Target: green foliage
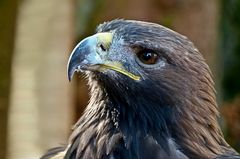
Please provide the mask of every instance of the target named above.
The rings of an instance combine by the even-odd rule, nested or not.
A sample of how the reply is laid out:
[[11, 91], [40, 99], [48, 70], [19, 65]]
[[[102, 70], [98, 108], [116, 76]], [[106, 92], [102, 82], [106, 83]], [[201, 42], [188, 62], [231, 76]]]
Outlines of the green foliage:
[[79, 41], [83, 38], [81, 37], [89, 36], [88, 34], [93, 34], [96, 27], [96, 26], [99, 22], [98, 23], [99, 17], [99, 13], [103, 4], [104, 1], [102, 0], [78, 0], [77, 2], [76, 21], [76, 28], [77, 38], [76, 36], [77, 41]]
[[223, 57], [223, 72], [224, 72], [223, 76], [223, 80], [222, 82], [224, 99], [227, 100], [231, 100], [235, 97], [240, 93], [240, 1], [238, 0], [222, 0], [221, 17], [221, 25], [220, 29], [221, 33], [220, 47], [221, 57]]
[[173, 14], [163, 17], [162, 21], [161, 19], [161, 24], [167, 27], [172, 28], [173, 28], [173, 22], [175, 18], [174, 14]]
[[226, 107], [222, 107], [222, 112], [225, 117], [225, 120], [227, 124], [227, 128], [224, 130], [226, 139], [236, 150], [240, 151], [239, 130], [239, 100], [236, 103], [236, 99], [239, 99], [240, 92], [240, 0], [221, 0], [221, 11], [220, 32], [221, 33], [220, 38], [219, 49], [221, 54], [220, 56], [222, 59], [222, 68], [221, 72], [223, 72], [222, 83], [223, 97], [225, 101], [228, 101]]

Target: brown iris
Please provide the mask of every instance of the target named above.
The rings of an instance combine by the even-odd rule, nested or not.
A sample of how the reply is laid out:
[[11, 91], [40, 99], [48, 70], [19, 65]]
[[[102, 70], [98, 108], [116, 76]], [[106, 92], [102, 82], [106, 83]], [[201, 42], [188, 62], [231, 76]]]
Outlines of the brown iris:
[[150, 50], [143, 50], [139, 52], [138, 51], [137, 56], [142, 63], [152, 65], [150, 64], [155, 64], [157, 62], [158, 58], [158, 54]]

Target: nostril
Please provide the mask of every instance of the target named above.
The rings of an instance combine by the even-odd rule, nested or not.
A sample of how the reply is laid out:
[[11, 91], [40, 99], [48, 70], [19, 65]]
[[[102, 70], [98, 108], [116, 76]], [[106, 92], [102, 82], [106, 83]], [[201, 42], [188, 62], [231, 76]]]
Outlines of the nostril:
[[107, 51], [106, 47], [102, 44], [99, 44], [99, 48], [100, 47], [102, 51]]

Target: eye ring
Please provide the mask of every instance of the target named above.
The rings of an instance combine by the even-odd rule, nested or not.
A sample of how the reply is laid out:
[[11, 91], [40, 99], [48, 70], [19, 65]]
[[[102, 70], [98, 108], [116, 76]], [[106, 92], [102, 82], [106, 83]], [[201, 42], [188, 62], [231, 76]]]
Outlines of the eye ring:
[[136, 55], [140, 62], [147, 65], [153, 65], [157, 63], [159, 58], [158, 54], [151, 50], [143, 50], [139, 51]]

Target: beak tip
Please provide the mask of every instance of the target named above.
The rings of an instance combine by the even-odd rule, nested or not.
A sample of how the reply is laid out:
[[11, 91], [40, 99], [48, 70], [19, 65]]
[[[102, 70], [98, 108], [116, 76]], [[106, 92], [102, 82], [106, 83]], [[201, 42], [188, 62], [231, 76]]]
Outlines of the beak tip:
[[75, 71], [74, 71], [70, 69], [70, 71], [68, 68], [68, 76], [67, 74], [68, 78], [68, 80], [70, 83], [72, 79]]
[[73, 74], [72, 67], [70, 66], [70, 62], [69, 60], [67, 67], [67, 77], [69, 82], [71, 82]]
[[67, 77], [69, 82], [71, 82], [71, 76], [70, 78], [69, 73]]

